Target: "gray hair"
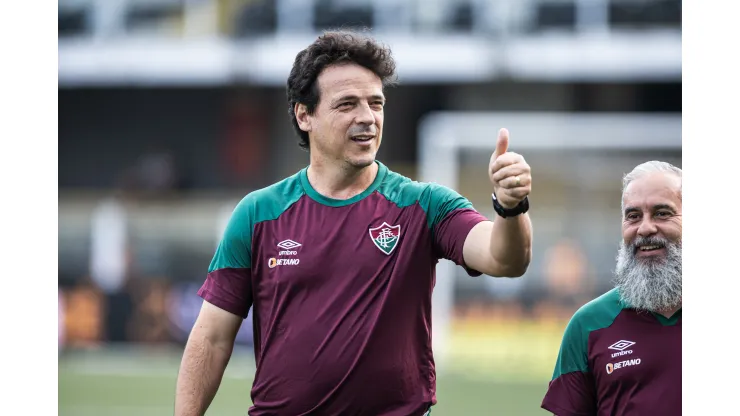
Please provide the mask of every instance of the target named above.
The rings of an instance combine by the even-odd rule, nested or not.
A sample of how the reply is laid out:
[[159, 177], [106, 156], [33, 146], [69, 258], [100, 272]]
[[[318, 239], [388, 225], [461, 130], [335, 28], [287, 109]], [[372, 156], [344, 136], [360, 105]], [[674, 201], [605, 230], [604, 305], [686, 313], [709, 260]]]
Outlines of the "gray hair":
[[[648, 161], [637, 166], [628, 174], [624, 175], [622, 182], [623, 183], [622, 190], [622, 202], [624, 199], [624, 193], [628, 185], [634, 181], [642, 177], [652, 173], [661, 172], [672, 173], [682, 180], [682, 169], [679, 168], [669, 163], [660, 161]], [[624, 211], [623, 201], [622, 203], [622, 211]]]

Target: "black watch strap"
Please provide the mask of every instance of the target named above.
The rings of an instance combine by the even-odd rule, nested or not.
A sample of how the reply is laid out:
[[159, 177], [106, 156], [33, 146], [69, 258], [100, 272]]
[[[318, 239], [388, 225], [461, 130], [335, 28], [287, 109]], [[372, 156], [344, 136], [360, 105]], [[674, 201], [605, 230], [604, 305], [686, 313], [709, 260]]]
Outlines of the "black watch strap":
[[514, 217], [526, 213], [529, 209], [529, 204], [528, 197], [525, 197], [516, 207], [509, 209], [503, 207], [499, 202], [494, 194], [492, 194], [492, 200], [494, 209], [497, 214], [503, 218]]

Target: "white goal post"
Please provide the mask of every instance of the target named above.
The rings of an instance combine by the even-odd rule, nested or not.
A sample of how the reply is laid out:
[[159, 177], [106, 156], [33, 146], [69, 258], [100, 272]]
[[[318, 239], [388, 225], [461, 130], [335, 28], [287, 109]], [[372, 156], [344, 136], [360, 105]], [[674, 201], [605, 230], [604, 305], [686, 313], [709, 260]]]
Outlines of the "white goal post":
[[[420, 122], [418, 146], [420, 181], [433, 182], [455, 189], [459, 188], [459, 162], [461, 149], [492, 153], [495, 148], [498, 130], [504, 126], [510, 131], [512, 147], [524, 151], [528, 149], [592, 149], [608, 151], [613, 150], [681, 149], [681, 115], [657, 113], [595, 113], [519, 112], [514, 113], [496, 112], [436, 112], [427, 116]], [[435, 360], [439, 368], [444, 367], [447, 354], [453, 303], [455, 266], [452, 262], [445, 260], [437, 264], [435, 289], [433, 293], [433, 344]]]

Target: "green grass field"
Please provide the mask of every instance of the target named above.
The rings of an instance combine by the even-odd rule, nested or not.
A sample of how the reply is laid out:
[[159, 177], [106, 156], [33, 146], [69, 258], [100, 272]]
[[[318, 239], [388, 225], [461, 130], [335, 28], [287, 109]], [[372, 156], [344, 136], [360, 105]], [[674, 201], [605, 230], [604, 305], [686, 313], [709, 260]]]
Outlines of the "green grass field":
[[[173, 400], [176, 376], [182, 349], [142, 349], [123, 348], [66, 352], [59, 357], [59, 416], [124, 415], [148, 416], [173, 414]], [[548, 381], [538, 376], [527, 381], [527, 377], [506, 376], [507, 371], [490, 371], [474, 373], [456, 369], [453, 361], [449, 370], [439, 374], [437, 387], [438, 403], [433, 409], [432, 415], [500, 415], [513, 416], [548, 415], [539, 406]], [[249, 395], [254, 366], [250, 353], [237, 351], [227, 369], [222, 385], [207, 415], [246, 415], [250, 404]]]

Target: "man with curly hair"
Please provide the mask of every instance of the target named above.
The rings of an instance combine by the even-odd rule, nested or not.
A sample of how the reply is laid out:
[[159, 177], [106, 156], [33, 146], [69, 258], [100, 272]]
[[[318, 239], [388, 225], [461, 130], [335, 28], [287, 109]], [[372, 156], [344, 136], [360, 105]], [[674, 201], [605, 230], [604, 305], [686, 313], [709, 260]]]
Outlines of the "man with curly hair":
[[185, 349], [177, 384], [175, 415], [203, 415], [218, 388], [241, 323], [253, 307], [256, 370], [249, 415], [426, 415], [436, 402], [434, 362], [431, 345], [431, 302], [437, 260], [446, 258], [465, 268], [470, 275], [521, 277], [531, 260], [532, 230], [527, 211], [531, 182], [530, 167], [519, 154], [507, 152], [509, 133], [502, 128], [488, 170], [496, 219], [492, 222], [474, 210], [471, 203], [453, 190], [436, 184], [415, 182], [390, 170], [375, 158], [382, 139], [385, 103], [384, 88], [394, 83], [395, 65], [390, 49], [365, 36], [351, 32], [327, 32], [297, 55], [286, 85], [289, 113], [302, 147], [309, 151], [309, 165], [290, 177], [247, 195], [236, 207], [209, 268], [205, 282], [198, 293], [205, 301]]

